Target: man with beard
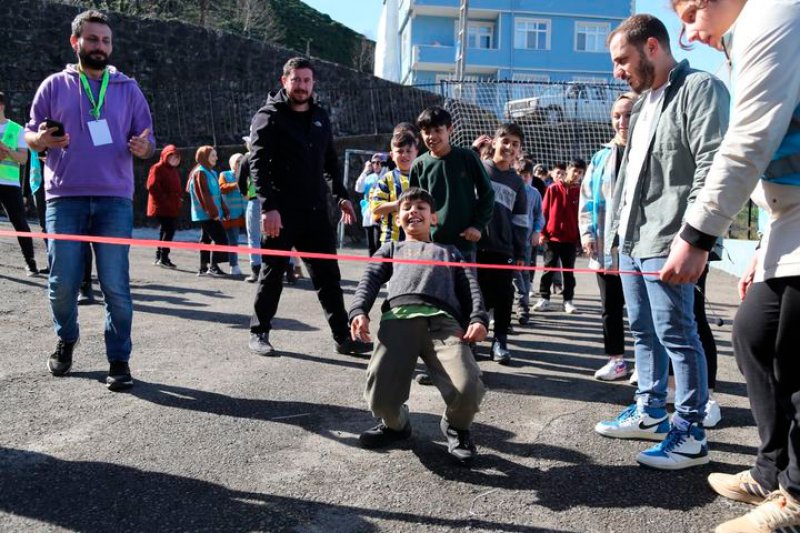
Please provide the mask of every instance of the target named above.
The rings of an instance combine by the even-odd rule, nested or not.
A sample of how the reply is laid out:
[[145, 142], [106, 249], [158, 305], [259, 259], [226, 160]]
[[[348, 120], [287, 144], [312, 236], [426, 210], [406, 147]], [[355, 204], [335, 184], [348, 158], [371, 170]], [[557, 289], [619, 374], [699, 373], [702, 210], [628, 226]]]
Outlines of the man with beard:
[[[638, 380], [637, 400], [615, 419], [598, 423], [594, 429], [607, 437], [656, 440], [662, 443], [638, 454], [637, 462], [654, 468], [674, 470], [709, 463], [709, 453], [703, 424], [708, 396], [706, 361], [699, 338], [693, 311], [694, 291], [694, 283], [670, 285], [647, 273], [658, 272], [665, 263], [673, 240], [680, 230], [685, 212], [701, 188], [728, 123], [729, 96], [723, 84], [710, 74], [691, 69], [686, 61], [678, 63], [671, 54], [668, 33], [662, 22], [650, 15], [640, 14], [626, 20], [608, 37], [615, 77], [627, 81], [633, 91], [643, 93], [633, 108], [630, 121], [629, 138], [614, 191], [613, 205], [618, 206], [611, 224], [610, 235], [617, 235], [620, 252], [619, 269], [634, 273], [621, 278], [633, 338]], [[676, 382], [675, 413], [670, 422], [665, 411], [669, 361], [673, 364]]]
[[[294, 247], [300, 252], [336, 253], [335, 231], [328, 212], [328, 197], [330, 193], [323, 176], [325, 172], [332, 181], [332, 191], [346, 225], [355, 222], [355, 214], [339, 171], [329, 118], [313, 97], [315, 79], [313, 63], [303, 58], [292, 58], [284, 65], [280, 91], [270, 94], [265, 105], [253, 117], [250, 132], [251, 151], [250, 172], [261, 204], [261, 248], [289, 251]], [[337, 352], [345, 354], [365, 353], [372, 349], [372, 344], [351, 338], [343, 297], [339, 267], [336, 260], [304, 259], [333, 335]], [[275, 350], [268, 339], [282, 290], [282, 278], [288, 263], [288, 257], [265, 255], [259, 277], [251, 322], [250, 350], [260, 355], [275, 355]]]
[[[47, 204], [46, 223], [48, 233], [130, 238], [133, 224], [132, 200], [134, 187], [133, 156], [146, 160], [154, 153], [155, 141], [151, 133], [152, 121], [148, 105], [137, 83], [108, 64], [112, 48], [112, 33], [107, 17], [98, 11], [90, 10], [79, 14], [73, 21], [70, 43], [78, 58], [78, 63], [48, 77], [36, 91], [24, 138], [31, 149], [37, 151], [47, 150], [44, 177]], [[99, 280], [105, 299], [105, 348], [110, 367], [106, 383], [110, 390], [124, 390], [133, 385], [130, 369], [132, 308], [129, 278], [129, 246], [93, 243]], [[54, 325], [58, 340], [56, 349], [48, 361], [48, 370], [55, 376], [63, 376], [71, 369], [74, 349], [79, 339], [76, 301], [84, 270], [84, 243], [65, 240], [50, 240], [48, 252], [51, 268], [49, 278], [49, 296]]]

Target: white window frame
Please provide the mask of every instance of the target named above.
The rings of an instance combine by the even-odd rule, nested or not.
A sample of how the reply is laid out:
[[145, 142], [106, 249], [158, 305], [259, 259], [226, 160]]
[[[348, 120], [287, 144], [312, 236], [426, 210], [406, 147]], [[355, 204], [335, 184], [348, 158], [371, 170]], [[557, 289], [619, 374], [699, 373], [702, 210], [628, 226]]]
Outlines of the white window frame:
[[592, 76], [573, 76], [572, 81], [578, 83], [601, 85], [608, 85], [612, 83], [611, 78]]
[[[518, 17], [514, 19], [514, 26], [513, 43], [514, 49], [525, 50], [551, 50], [552, 21], [549, 19]], [[526, 28], [528, 24], [543, 24], [545, 27], [545, 48], [529, 48], [527, 45], [527, 35], [530, 31]], [[524, 46], [518, 46], [517, 36], [520, 31], [524, 31], [526, 35], [525, 36]], [[526, 26], [524, 30], [520, 30], [520, 27], [523, 23]], [[537, 29], [536, 32], [538, 33], [541, 31]]]
[[[575, 21], [574, 48], [574, 52], [595, 53], [607, 53], [606, 40], [611, 30], [609, 22], [579, 21]], [[595, 49], [578, 49], [578, 40], [579, 34], [585, 34], [584, 43], [588, 48], [589, 38], [591, 35], [597, 39], [595, 43], [599, 48]]]
[[[546, 74], [519, 72], [512, 73], [512, 82], [525, 82], [549, 84], [550, 80], [550, 76]], [[534, 91], [524, 91], [522, 90], [528, 86], [522, 85], [521, 86], [512, 84], [511, 99], [516, 100], [536, 96], [537, 90], [543, 89], [534, 85]]]
[[[488, 21], [483, 21], [469, 20], [467, 26], [467, 48], [470, 49], [489, 50], [496, 49], [494, 35], [495, 37], [495, 26], [494, 22]], [[489, 47], [473, 46], [471, 38], [473, 35], [476, 39], [475, 44], [480, 44], [480, 39], [481, 35], [480, 30], [488, 30], [489, 43]], [[459, 42], [458, 33], [459, 27], [458, 20], [454, 20], [454, 41], [456, 48]], [[473, 29], [476, 33], [472, 33]]]

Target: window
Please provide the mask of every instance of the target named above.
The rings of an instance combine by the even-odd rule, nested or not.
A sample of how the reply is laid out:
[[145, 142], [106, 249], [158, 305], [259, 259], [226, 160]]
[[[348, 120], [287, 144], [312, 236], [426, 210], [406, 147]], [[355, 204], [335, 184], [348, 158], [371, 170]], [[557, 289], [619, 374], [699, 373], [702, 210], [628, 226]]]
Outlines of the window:
[[607, 85], [611, 83], [609, 79], [604, 77], [586, 76], [573, 76], [573, 81], [583, 83], [601, 85]]
[[546, 19], [515, 19], [514, 47], [518, 49], [543, 50], [550, 50], [550, 35], [551, 21]]
[[[490, 22], [469, 21], [467, 35], [467, 49], [494, 49], [494, 24]], [[457, 47], [459, 42], [458, 35], [458, 19], [455, 22], [455, 33], [454, 41]]]
[[511, 98], [515, 100], [537, 96], [548, 87], [550, 79], [549, 75], [543, 74], [521, 73], [514, 73], [512, 76], [512, 81], [517, 82], [523, 82], [512, 84], [512, 93]]
[[575, 50], [587, 52], [606, 52], [606, 40], [610, 30], [610, 23], [584, 22], [579, 21], [575, 23], [576, 32], [575, 41]]

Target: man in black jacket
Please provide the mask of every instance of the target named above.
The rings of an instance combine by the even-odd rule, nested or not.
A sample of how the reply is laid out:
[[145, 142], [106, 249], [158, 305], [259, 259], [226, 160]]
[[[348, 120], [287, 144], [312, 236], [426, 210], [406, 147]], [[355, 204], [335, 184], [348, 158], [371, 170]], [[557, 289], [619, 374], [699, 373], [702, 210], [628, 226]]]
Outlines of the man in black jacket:
[[[338, 202], [344, 223], [349, 224], [357, 220], [339, 171], [330, 122], [326, 112], [313, 100], [314, 70], [311, 62], [302, 58], [292, 58], [284, 65], [281, 90], [270, 94], [266, 103], [254, 116], [250, 131], [251, 151], [249, 164], [251, 176], [262, 204], [261, 217], [261, 248], [289, 251], [294, 247], [299, 251], [336, 254], [335, 231], [328, 215], [328, 188], [322, 173], [327, 173], [332, 182], [333, 196]], [[339, 267], [336, 260], [305, 259], [306, 265], [333, 334], [337, 352], [351, 354], [369, 352], [373, 345], [351, 339], [344, 303]], [[273, 355], [275, 351], [269, 341], [270, 322], [276, 313], [282, 289], [282, 278], [288, 262], [288, 257], [265, 255], [258, 282], [251, 325], [250, 350], [261, 355]]]

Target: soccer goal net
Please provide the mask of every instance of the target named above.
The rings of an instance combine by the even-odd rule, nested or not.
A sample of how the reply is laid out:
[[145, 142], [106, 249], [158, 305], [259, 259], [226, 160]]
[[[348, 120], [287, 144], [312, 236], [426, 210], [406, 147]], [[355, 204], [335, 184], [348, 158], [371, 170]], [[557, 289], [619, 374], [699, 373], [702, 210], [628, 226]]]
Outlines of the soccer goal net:
[[467, 147], [482, 134], [492, 135], [501, 123], [514, 122], [521, 126], [525, 135], [524, 152], [534, 162], [550, 166], [555, 163], [568, 161], [577, 156], [588, 161], [595, 152], [612, 139], [611, 108], [618, 95], [626, 90], [626, 86], [604, 82], [580, 82], [442, 81], [441, 90], [446, 100], [445, 106], [453, 117], [454, 129], [452, 140], [457, 145]]

